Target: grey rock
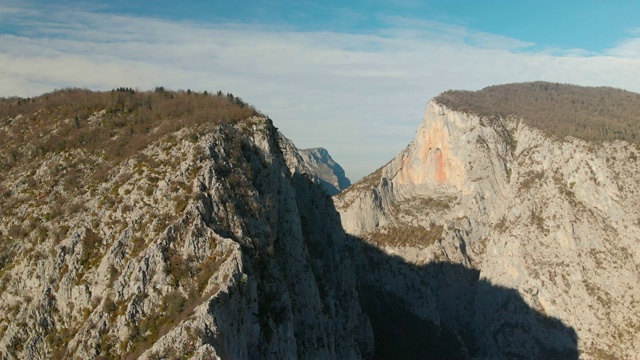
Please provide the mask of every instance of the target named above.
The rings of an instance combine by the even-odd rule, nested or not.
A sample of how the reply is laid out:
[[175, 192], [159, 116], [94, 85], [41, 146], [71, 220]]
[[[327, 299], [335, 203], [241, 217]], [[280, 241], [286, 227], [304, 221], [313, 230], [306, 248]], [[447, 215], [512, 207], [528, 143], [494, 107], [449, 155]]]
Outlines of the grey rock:
[[[450, 331], [461, 341], [457, 346], [471, 358], [578, 358], [634, 358], [640, 351], [640, 339], [637, 335], [640, 322], [640, 170], [637, 145], [624, 142], [593, 143], [569, 137], [562, 139], [553, 138], [515, 118], [485, 119], [472, 114], [453, 111], [433, 101], [427, 107], [423, 121], [413, 142], [389, 163], [334, 198], [345, 230], [353, 236], [366, 241], [364, 258], [371, 259], [357, 265], [360, 282], [376, 293], [395, 297], [417, 319], [427, 321], [443, 331]], [[395, 264], [384, 263], [387, 255], [396, 256]], [[379, 259], [378, 268], [369, 265]]]
[[[223, 358], [246, 359], [269, 358], [363, 358], [373, 351], [373, 339], [368, 319], [360, 307], [354, 267], [345, 243], [345, 235], [330, 197], [316, 185], [288, 167], [283, 152], [302, 159], [277, 131], [269, 119], [257, 117], [245, 121], [221, 125], [195, 139], [186, 128], [159, 139], [134, 156], [108, 170], [106, 181], [75, 190], [76, 197], [61, 206], [76, 204], [73, 211], [57, 212], [55, 197], [65, 195], [65, 180], [50, 170], [59, 165], [66, 166], [73, 156], [90, 156], [80, 150], [48, 156], [35, 170], [19, 169], [3, 177], [3, 184], [19, 201], [12, 216], [0, 220], [0, 235], [11, 244], [11, 257], [2, 259], [0, 309], [0, 357], [7, 359], [64, 358], [94, 359], [102, 356], [151, 359], [187, 356], [197, 359]], [[52, 198], [43, 199], [29, 196], [33, 189], [26, 185], [30, 176], [52, 186]], [[34, 230], [26, 232], [11, 229], [28, 228], [36, 221]], [[104, 113], [97, 113], [92, 118], [96, 123]]]

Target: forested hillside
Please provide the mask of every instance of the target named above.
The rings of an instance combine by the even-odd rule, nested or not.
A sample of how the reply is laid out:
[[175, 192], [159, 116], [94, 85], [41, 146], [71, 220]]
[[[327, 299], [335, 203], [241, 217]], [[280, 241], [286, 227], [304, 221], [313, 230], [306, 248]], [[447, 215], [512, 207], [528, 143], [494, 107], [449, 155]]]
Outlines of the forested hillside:
[[109, 92], [94, 92], [84, 89], [70, 89], [60, 90], [33, 98], [0, 98], [0, 135], [3, 140], [0, 145], [0, 169], [6, 171], [17, 165], [35, 160], [49, 153], [58, 153], [78, 148], [114, 163], [130, 156], [145, 146], [169, 133], [187, 127], [194, 128], [200, 126], [210, 128], [223, 122], [237, 121], [257, 114], [256, 110], [231, 94], [223, 95], [222, 91], [214, 95], [186, 91], [169, 91], [159, 86], [155, 91], [137, 92], [128, 88], [115, 89]]

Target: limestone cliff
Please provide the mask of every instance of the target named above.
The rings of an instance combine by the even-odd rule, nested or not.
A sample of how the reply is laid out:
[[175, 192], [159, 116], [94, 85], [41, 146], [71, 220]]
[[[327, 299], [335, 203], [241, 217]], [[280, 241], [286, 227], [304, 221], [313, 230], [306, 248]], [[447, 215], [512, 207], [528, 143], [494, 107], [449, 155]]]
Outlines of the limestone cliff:
[[[334, 198], [346, 232], [368, 241], [362, 250], [364, 260], [358, 263], [360, 282], [372, 292], [404, 305], [409, 315], [442, 331], [449, 332], [452, 346], [460, 349], [460, 354], [474, 358], [605, 358], [634, 358], [640, 351], [640, 224], [640, 166], [638, 145], [621, 140], [587, 141], [572, 137], [558, 137], [520, 117], [507, 114], [475, 114], [472, 109], [452, 110], [437, 99], [429, 102], [414, 141], [389, 163]], [[397, 256], [395, 264], [375, 262], [390, 254]], [[553, 114], [553, 108], [543, 110]]]
[[[130, 90], [96, 94], [84, 91], [65, 91], [3, 107], [2, 129], [11, 157], [3, 158], [2, 191], [0, 295], [0, 359], [73, 358], [224, 358], [245, 359], [268, 358], [361, 358], [372, 352], [372, 336], [368, 319], [360, 308], [353, 265], [345, 244], [345, 236], [330, 198], [317, 186], [288, 167], [282, 152], [293, 152], [267, 117], [257, 115], [241, 102], [199, 94], [172, 93], [157, 89], [155, 93], [135, 93]], [[69, 107], [81, 114], [67, 117]], [[34, 140], [26, 141], [26, 135], [36, 133]], [[79, 97], [81, 102], [69, 102], [69, 97]]]

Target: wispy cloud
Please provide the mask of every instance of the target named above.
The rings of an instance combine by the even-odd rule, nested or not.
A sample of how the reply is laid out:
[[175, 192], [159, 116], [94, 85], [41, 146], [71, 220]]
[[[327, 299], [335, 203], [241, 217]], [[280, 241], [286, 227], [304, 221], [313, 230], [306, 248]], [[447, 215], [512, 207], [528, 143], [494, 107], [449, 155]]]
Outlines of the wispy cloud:
[[389, 160], [411, 140], [429, 98], [447, 89], [476, 89], [498, 83], [537, 80], [544, 80], [591, 85], [607, 85], [639, 91], [640, 64], [638, 39], [629, 39], [604, 54], [585, 53], [578, 50], [548, 50], [536, 53], [530, 49], [534, 44], [491, 34], [475, 32], [460, 26], [401, 18], [384, 18], [388, 27], [366, 34], [353, 34], [333, 32], [304, 32], [261, 25], [176, 22], [134, 16], [114, 16], [92, 11], [57, 8], [40, 11], [32, 9], [0, 7], [0, 20], [9, 31], [0, 34], [0, 96], [31, 96], [57, 88], [71, 86], [107, 89], [122, 86], [147, 89], [160, 85], [174, 89], [221, 90], [240, 96], [271, 116], [279, 127], [301, 147], [326, 146], [353, 178], [359, 178]]
[[615, 48], [609, 49], [606, 53], [611, 56], [625, 58], [640, 59], [640, 35], [639, 37], [624, 39], [619, 42]]
[[516, 39], [494, 34], [478, 31], [474, 31], [463, 26], [445, 23], [438, 21], [433, 21], [395, 16], [384, 16], [382, 21], [390, 26], [383, 32], [395, 39], [400, 38], [408, 38], [419, 39], [434, 42], [443, 42], [449, 44], [464, 44], [479, 48], [510, 50], [525, 49], [536, 45], [530, 42], [526, 42]]

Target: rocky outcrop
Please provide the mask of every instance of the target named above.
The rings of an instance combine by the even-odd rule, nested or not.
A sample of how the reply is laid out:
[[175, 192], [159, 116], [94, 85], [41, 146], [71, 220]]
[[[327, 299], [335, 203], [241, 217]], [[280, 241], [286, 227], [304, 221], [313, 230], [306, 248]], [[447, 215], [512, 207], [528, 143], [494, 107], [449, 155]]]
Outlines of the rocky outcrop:
[[[222, 123], [203, 133], [199, 128], [183, 128], [157, 139], [129, 158], [103, 172], [96, 182], [77, 160], [93, 156], [81, 148], [48, 153], [40, 163], [12, 170], [2, 178], [3, 206], [0, 230], [2, 246], [0, 314], [0, 356], [5, 359], [66, 358], [174, 358], [186, 356], [197, 359], [225, 358], [244, 359], [267, 358], [361, 358], [371, 353], [373, 339], [367, 316], [361, 311], [353, 266], [338, 215], [324, 191], [288, 166], [282, 152], [292, 150], [266, 117], [254, 117], [246, 120]], [[100, 126], [107, 113], [98, 111], [91, 118], [93, 126]], [[71, 185], [65, 175], [74, 170], [79, 182]], [[27, 118], [12, 118], [5, 126], [16, 126]]]
[[[452, 333], [454, 347], [473, 358], [546, 358], [556, 356], [574, 358], [633, 358], [640, 350], [640, 341], [636, 335], [640, 325], [640, 183], [637, 145], [622, 141], [595, 143], [568, 137], [559, 139], [528, 125], [518, 117], [478, 116], [470, 112], [454, 111], [435, 101], [430, 101], [414, 141], [388, 164], [349, 188], [334, 199], [346, 232], [366, 240], [364, 258], [368, 260], [358, 265], [361, 285], [389, 300], [404, 304], [407, 315], [432, 324], [437, 330]], [[384, 255], [397, 256], [397, 266], [378, 261]], [[372, 318], [375, 333], [378, 319]]]
[[315, 183], [321, 185], [329, 195], [336, 195], [351, 185], [350, 181], [346, 176], [344, 169], [330, 156], [327, 150], [323, 148], [297, 149], [292, 142], [284, 138], [281, 142], [292, 149], [284, 152], [288, 163], [293, 172], [303, 174]]

